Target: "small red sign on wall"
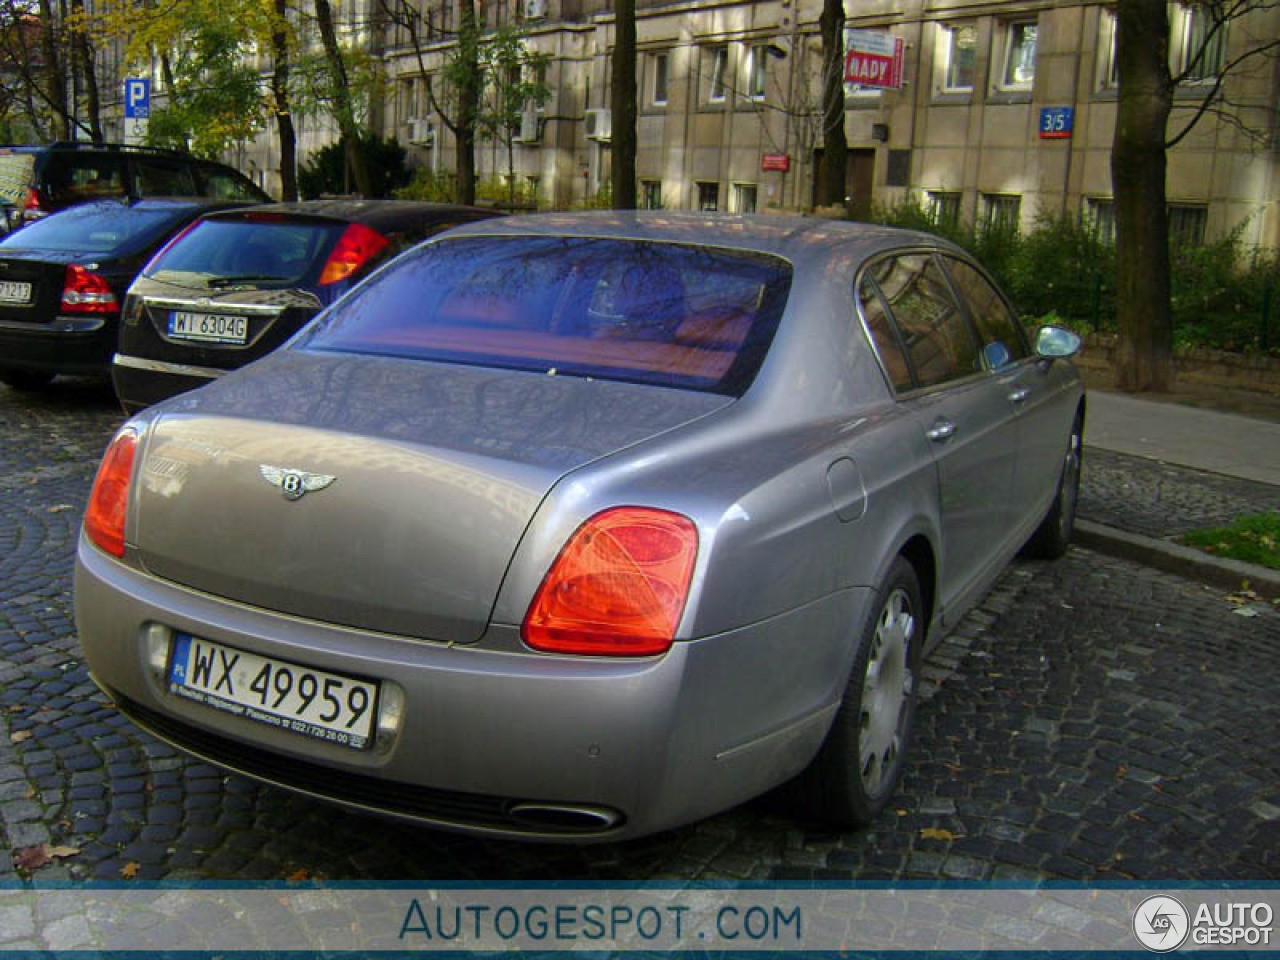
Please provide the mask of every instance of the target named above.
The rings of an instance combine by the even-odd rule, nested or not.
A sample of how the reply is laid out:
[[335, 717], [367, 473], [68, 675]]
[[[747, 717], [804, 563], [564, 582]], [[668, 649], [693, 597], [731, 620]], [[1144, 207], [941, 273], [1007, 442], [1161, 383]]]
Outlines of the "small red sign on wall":
[[789, 171], [790, 161], [789, 155], [785, 154], [764, 154], [762, 158], [762, 163], [761, 167], [762, 171], [774, 171], [785, 172]]

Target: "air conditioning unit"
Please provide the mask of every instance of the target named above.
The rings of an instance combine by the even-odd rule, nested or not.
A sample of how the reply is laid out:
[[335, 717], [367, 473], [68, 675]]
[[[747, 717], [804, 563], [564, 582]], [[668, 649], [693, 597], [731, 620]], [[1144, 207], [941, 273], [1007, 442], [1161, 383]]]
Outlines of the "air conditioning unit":
[[590, 108], [585, 111], [585, 134], [587, 138], [602, 141], [609, 141], [611, 137], [611, 111], [607, 108]]
[[429, 147], [434, 146], [435, 136], [435, 124], [428, 119], [409, 119], [408, 125], [409, 129], [409, 142], [414, 145]]
[[540, 140], [540, 131], [541, 121], [535, 108], [527, 106], [522, 113], [519, 129], [514, 141], [528, 145], [536, 145]]
[[526, 20], [544, 19], [547, 15], [547, 0], [525, 0], [524, 15]]

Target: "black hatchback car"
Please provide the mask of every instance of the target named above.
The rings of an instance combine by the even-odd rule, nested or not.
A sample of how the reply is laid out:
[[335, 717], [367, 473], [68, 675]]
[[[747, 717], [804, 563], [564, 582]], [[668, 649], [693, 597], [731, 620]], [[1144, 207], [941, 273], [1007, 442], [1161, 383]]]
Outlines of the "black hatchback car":
[[156, 199], [139, 201], [103, 200], [71, 207], [40, 220], [0, 240], [0, 382], [25, 390], [45, 385], [59, 373], [107, 375], [116, 345], [120, 312], [126, 289], [150, 257], [172, 236], [204, 213], [229, 208], [229, 204], [193, 199]]
[[197, 222], [150, 263], [129, 290], [112, 375], [118, 399], [129, 413], [205, 383], [269, 353], [378, 265], [410, 245], [453, 226], [498, 215], [492, 210], [412, 201], [335, 199], [250, 207], [210, 215]]

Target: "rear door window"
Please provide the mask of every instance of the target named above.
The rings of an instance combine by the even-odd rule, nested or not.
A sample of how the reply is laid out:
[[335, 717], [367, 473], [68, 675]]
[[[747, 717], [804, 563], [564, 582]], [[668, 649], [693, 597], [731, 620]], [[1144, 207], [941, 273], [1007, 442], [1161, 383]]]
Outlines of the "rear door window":
[[126, 194], [123, 159], [118, 155], [99, 153], [65, 153], [56, 151], [49, 154], [44, 168], [42, 188], [51, 206], [57, 208], [96, 199], [119, 197]]
[[310, 335], [307, 345], [317, 349], [368, 353], [646, 383], [738, 395], [751, 383], [773, 339], [791, 283], [791, 265], [775, 257], [666, 243], [579, 238], [514, 236], [448, 238], [415, 250], [361, 286]]
[[217, 199], [239, 201], [261, 202], [270, 198], [250, 181], [234, 171], [204, 165], [200, 165], [195, 172], [199, 181], [199, 191], [200, 195]]
[[936, 260], [931, 254], [921, 253], [887, 258], [869, 269], [890, 310], [910, 359], [919, 387], [929, 387], [966, 377], [983, 369], [975, 337]]
[[136, 191], [143, 196], [172, 196], [193, 197], [198, 195], [189, 165], [175, 160], [138, 156], [134, 156], [133, 161]]

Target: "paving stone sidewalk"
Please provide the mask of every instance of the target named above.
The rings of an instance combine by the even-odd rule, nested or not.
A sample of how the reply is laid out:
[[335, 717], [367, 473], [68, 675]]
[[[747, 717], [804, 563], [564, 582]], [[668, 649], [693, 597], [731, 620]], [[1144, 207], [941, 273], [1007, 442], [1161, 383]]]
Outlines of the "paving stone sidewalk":
[[[1055, 563], [1019, 561], [926, 664], [916, 739], [899, 794], [879, 822], [864, 831], [834, 832], [794, 818], [773, 798], [764, 798], [695, 825], [626, 844], [578, 848], [485, 841], [355, 815], [197, 763], [135, 729], [103, 700], [88, 679], [74, 636], [70, 582], [71, 559], [83, 503], [99, 456], [120, 416], [107, 397], [88, 391], [21, 397], [0, 387], [0, 843], [10, 852], [46, 842], [76, 851], [35, 870], [35, 878], [275, 879], [299, 875], [334, 879], [537, 880], [821, 880], [928, 878], [1017, 879], [1280, 880], [1280, 758], [1273, 746], [1280, 725], [1280, 611], [1268, 605], [1244, 615], [1221, 591], [1079, 548]], [[1134, 500], [1124, 487], [1123, 461], [1115, 461], [1102, 503]], [[1206, 516], [1214, 496], [1237, 505], [1245, 500], [1211, 484], [1200, 493]], [[1100, 469], [1110, 458], [1092, 455], [1087, 490], [1105, 490]], [[0, 929], [0, 945], [23, 944], [25, 935]], [[10, 856], [0, 856], [0, 877], [18, 873]]]
[[1145, 458], [1087, 447], [1078, 510], [1080, 517], [1124, 531], [1160, 539], [1175, 539], [1191, 530], [1226, 525], [1240, 515], [1280, 510], [1280, 486], [1221, 475]]

